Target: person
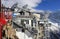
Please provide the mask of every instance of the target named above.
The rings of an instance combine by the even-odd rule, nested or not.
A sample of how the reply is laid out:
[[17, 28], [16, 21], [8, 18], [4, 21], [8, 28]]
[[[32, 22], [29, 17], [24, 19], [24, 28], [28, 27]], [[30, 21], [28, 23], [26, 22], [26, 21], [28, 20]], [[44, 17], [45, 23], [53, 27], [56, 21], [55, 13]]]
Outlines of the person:
[[3, 27], [7, 22], [4, 18], [0, 18], [0, 38], [2, 39], [2, 29]]

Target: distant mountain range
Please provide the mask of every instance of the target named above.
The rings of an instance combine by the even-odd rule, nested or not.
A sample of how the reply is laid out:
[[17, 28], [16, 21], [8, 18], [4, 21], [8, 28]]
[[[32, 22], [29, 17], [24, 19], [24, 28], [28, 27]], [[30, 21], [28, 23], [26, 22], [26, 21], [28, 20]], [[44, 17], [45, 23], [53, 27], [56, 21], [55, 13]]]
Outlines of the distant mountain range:
[[56, 11], [54, 12], [53, 12], [50, 14], [49, 19], [54, 22], [60, 23], [60, 11]]

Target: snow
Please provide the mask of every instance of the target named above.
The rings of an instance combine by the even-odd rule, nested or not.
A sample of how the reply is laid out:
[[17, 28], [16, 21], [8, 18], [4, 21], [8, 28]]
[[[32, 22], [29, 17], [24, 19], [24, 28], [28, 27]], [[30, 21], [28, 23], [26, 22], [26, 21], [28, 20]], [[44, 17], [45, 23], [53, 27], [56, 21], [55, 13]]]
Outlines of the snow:
[[51, 27], [48, 29], [51, 29], [54, 33], [55, 31], [59, 32], [60, 25], [59, 27], [58, 23], [54, 23], [50, 21], [48, 22], [51, 23]]
[[19, 39], [34, 39], [31, 37], [29, 37], [24, 33], [20, 31], [18, 31], [20, 32], [16, 31], [16, 34]]

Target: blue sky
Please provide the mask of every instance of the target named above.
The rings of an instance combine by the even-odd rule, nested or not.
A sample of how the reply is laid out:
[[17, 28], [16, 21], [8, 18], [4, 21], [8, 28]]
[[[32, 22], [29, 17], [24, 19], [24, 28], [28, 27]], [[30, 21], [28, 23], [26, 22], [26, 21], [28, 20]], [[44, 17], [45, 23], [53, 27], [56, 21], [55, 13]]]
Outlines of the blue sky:
[[42, 10], [52, 10], [50, 11], [60, 10], [60, 0], [42, 0], [42, 2], [36, 7], [35, 8], [35, 9]]
[[49, 10], [53, 11], [60, 10], [60, 0], [29, 0], [31, 1], [27, 0], [7, 0], [9, 1], [2, 0], [2, 4], [6, 6], [7, 7], [11, 7], [14, 3], [18, 2], [19, 4], [17, 5], [22, 6], [28, 4], [29, 6], [27, 7], [33, 7], [38, 10]]

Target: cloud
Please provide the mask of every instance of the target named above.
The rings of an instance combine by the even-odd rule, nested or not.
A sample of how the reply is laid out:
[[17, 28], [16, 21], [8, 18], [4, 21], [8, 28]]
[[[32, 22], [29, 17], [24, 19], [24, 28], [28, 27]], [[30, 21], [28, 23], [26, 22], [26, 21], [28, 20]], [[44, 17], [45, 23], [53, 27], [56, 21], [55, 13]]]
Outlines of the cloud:
[[2, 0], [2, 4], [6, 6], [6, 7], [10, 7], [15, 3], [17, 2], [19, 7], [22, 6], [26, 5], [27, 3], [28, 5], [28, 7], [34, 7], [39, 6], [37, 5], [43, 1], [41, 0]]
[[40, 10], [32, 9], [29, 11], [34, 12], [36, 12], [41, 13], [39, 12], [44, 13], [44, 10]]
[[10, 7], [15, 3], [17, 3], [11, 0], [1, 0], [2, 2], [1, 3], [6, 7]]

